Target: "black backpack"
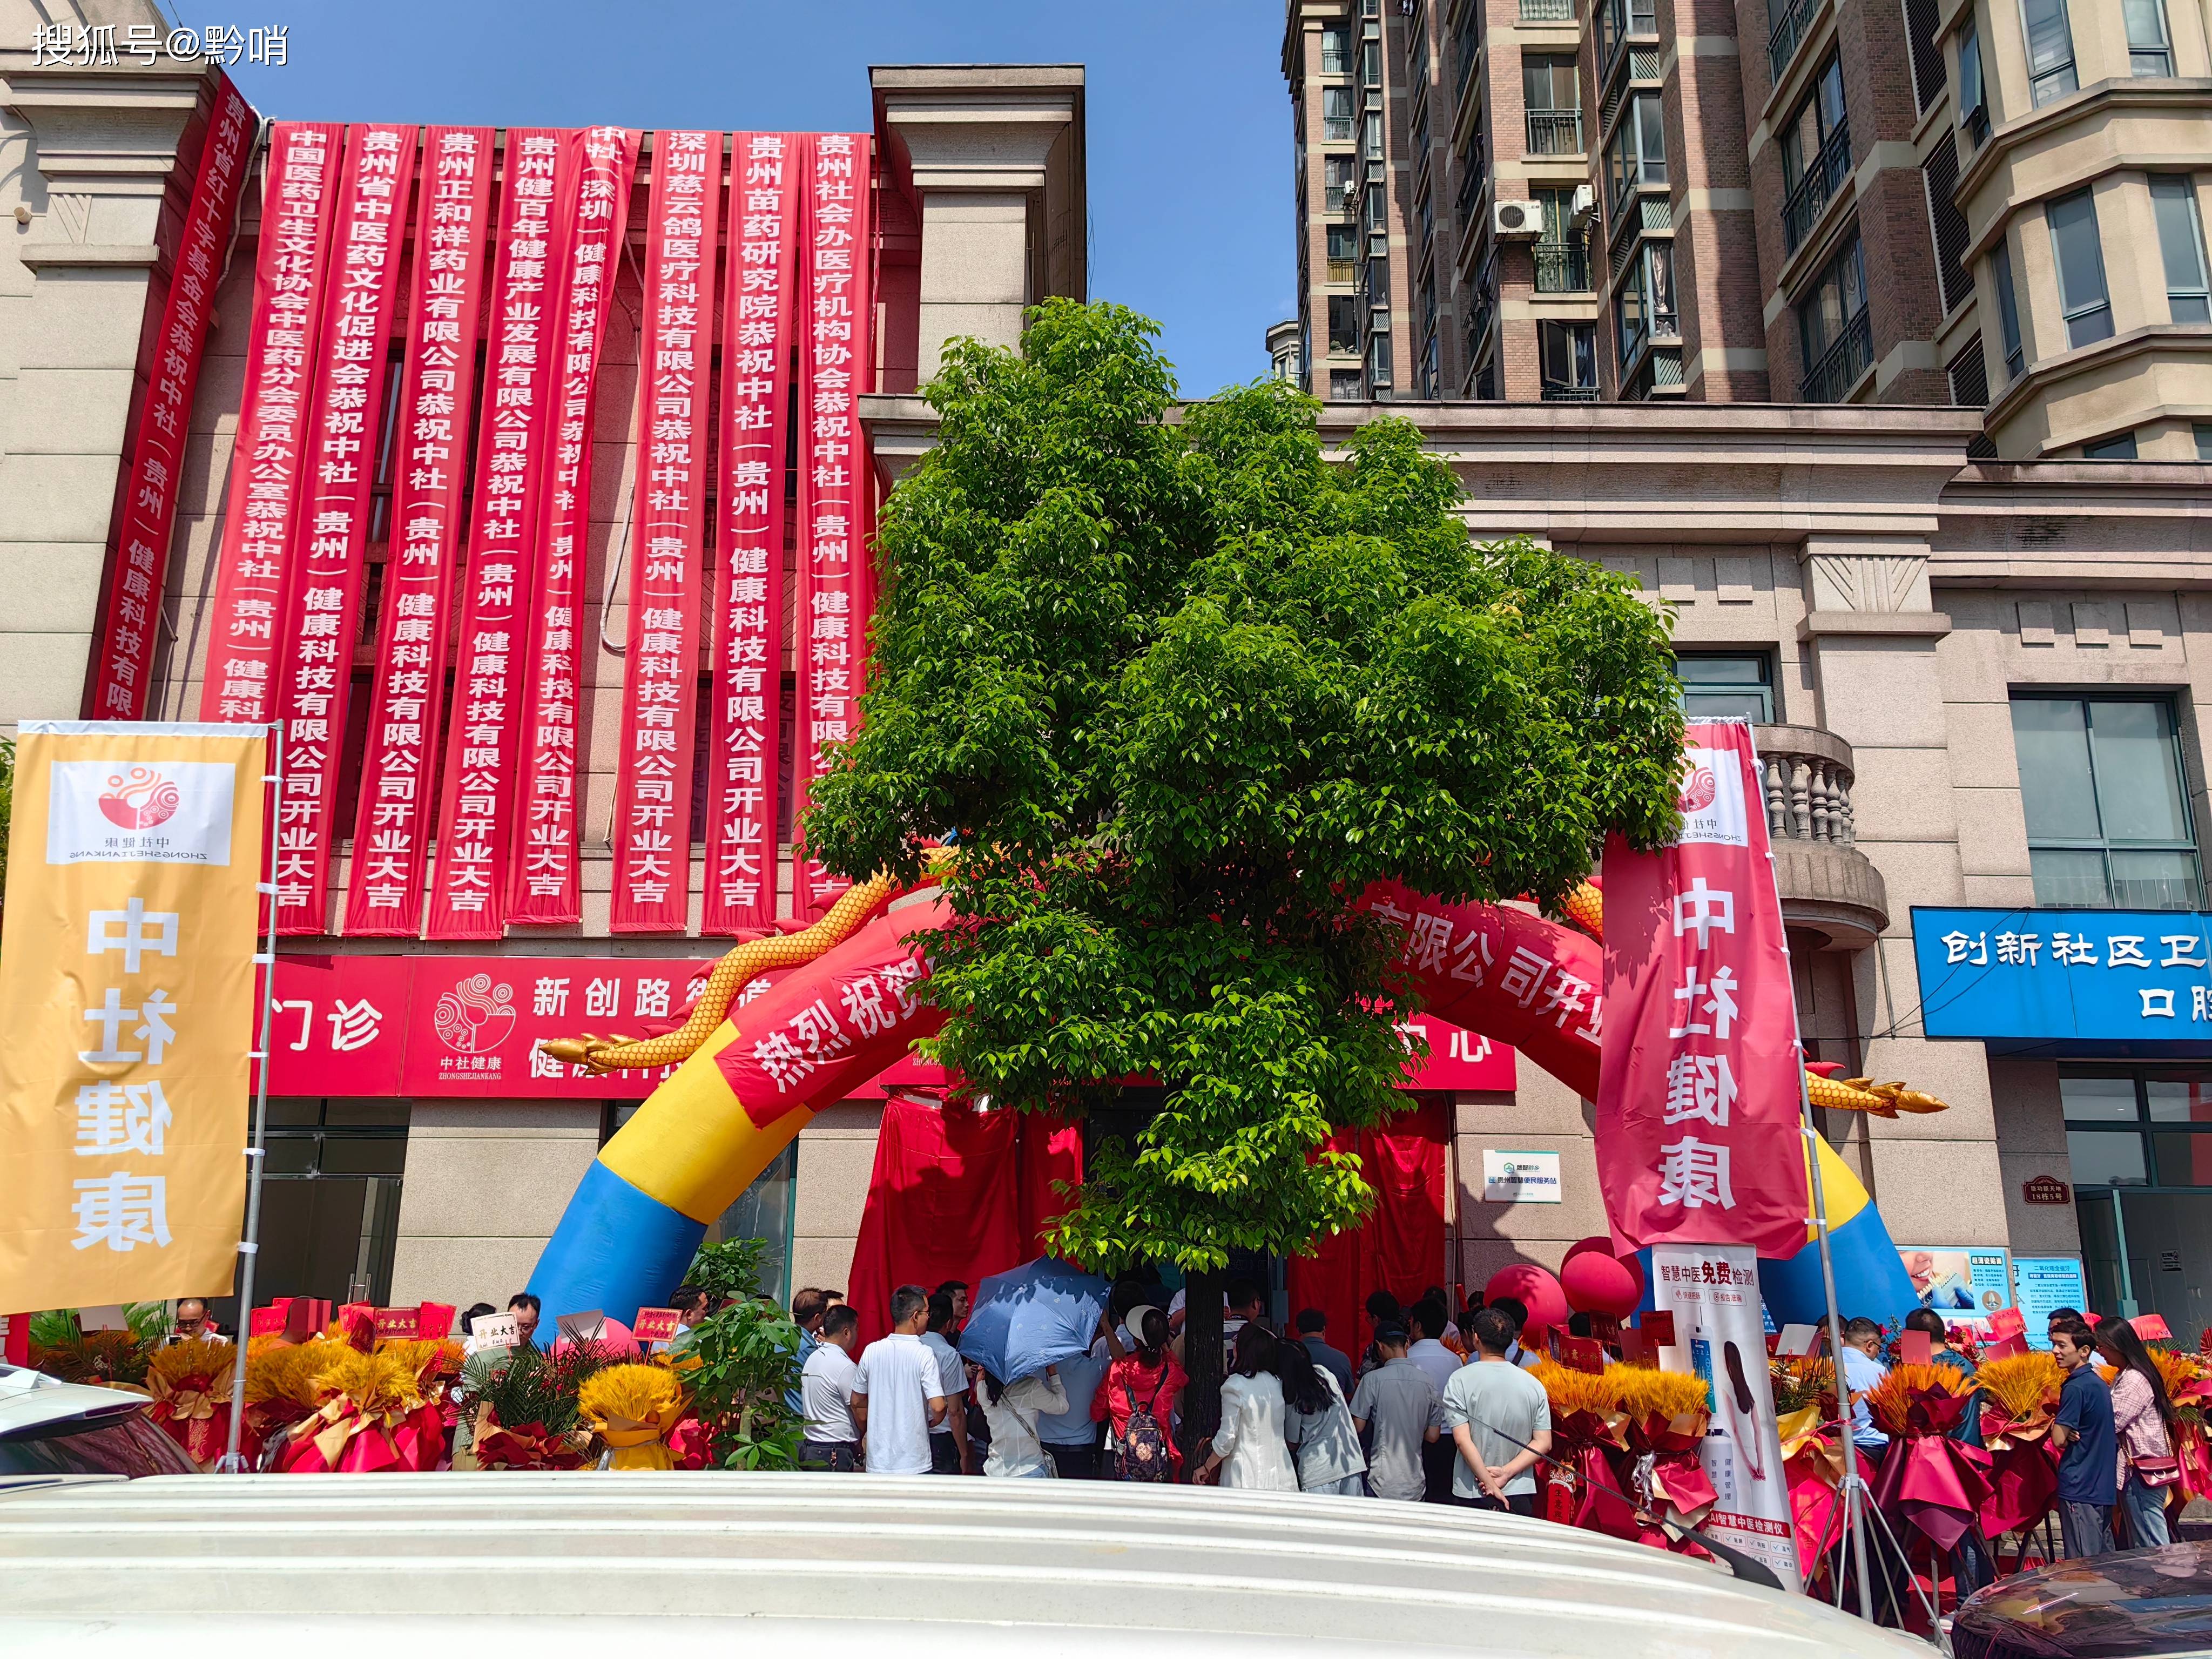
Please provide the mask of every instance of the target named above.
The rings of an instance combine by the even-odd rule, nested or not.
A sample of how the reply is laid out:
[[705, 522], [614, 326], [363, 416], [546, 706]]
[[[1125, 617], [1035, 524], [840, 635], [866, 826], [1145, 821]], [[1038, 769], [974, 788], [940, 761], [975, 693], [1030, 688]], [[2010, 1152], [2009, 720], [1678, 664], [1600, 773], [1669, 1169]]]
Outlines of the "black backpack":
[[1173, 1455], [1168, 1431], [1158, 1414], [1158, 1402], [1167, 1383], [1169, 1367], [1164, 1364], [1151, 1403], [1139, 1406], [1125, 1380], [1125, 1391], [1130, 1407], [1127, 1423], [1121, 1438], [1121, 1477], [1125, 1480], [1152, 1483], [1173, 1483], [1174, 1478]]

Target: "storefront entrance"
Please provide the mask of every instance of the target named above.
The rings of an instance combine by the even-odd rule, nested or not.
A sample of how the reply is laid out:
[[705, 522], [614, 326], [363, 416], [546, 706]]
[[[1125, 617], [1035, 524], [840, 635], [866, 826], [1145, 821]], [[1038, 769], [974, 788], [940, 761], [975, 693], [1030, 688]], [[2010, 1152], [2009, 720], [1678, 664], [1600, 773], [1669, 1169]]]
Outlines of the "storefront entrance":
[[2157, 1313], [2165, 1318], [2177, 1342], [2193, 1347], [2212, 1317], [2207, 1270], [2212, 1264], [2212, 1070], [2066, 1066], [2059, 1079], [2091, 1305], [2100, 1312]]

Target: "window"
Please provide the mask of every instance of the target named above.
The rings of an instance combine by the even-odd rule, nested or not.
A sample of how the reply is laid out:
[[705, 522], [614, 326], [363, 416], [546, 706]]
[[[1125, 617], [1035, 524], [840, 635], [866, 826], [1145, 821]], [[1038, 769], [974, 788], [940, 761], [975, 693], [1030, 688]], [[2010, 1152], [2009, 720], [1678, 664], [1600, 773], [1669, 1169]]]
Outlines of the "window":
[[1321, 33], [1321, 67], [1322, 74], [1347, 75], [1351, 72], [1352, 52], [1351, 29], [1347, 25], [1323, 26]]
[[1534, 246], [1534, 291], [1540, 294], [1585, 293], [1591, 289], [1590, 264], [1585, 233], [1572, 228], [1574, 192], [1573, 189], [1539, 189], [1533, 193], [1544, 210], [1544, 230]]
[[1388, 228], [1385, 188], [1380, 181], [1369, 184], [1364, 193], [1364, 228], [1370, 236], [1386, 235]]
[[388, 1297], [411, 1109], [404, 1099], [271, 1098], [269, 1103], [260, 1238], [264, 1249], [257, 1285], [273, 1293], [383, 1303]]
[[2193, 179], [2188, 176], [2152, 176], [2150, 188], [2163, 261], [2171, 319], [2177, 323], [2212, 322], [2212, 293], [2209, 293], [2203, 234], [2197, 214]]
[[1347, 87], [1328, 87], [1322, 89], [1323, 139], [1327, 142], [1350, 142], [1352, 137], [1352, 124], [1355, 109], [1353, 90]]
[[1359, 301], [1355, 295], [1333, 295], [1328, 300], [1328, 350], [1332, 353], [1356, 354], [1360, 350]]
[[1990, 125], [1978, 30], [1971, 18], [1960, 24], [1958, 33], [1959, 88], [1959, 125], [1968, 131], [1970, 137], [1978, 145], [1987, 138]]
[[1379, 40], [1363, 41], [1361, 51], [1361, 81], [1364, 86], [1379, 88], [1382, 83], [1382, 64], [1381, 45]]
[[2193, 427], [2197, 459], [2201, 462], [2212, 462], [2212, 426], [2200, 425]]
[[2010, 705], [2037, 904], [2150, 909], [2189, 909], [2200, 902], [2198, 858], [2185, 797], [2182, 756], [2172, 708], [2167, 700], [2014, 695]]
[[1393, 368], [1391, 339], [1389, 333], [1378, 331], [1371, 334], [1369, 343], [1369, 360], [1370, 377], [1379, 396], [1393, 381]]
[[1324, 203], [1326, 213], [1337, 214], [1349, 210], [1355, 204], [1356, 161], [1352, 157], [1342, 155], [1324, 157]]
[[1797, 307], [1804, 371], [1802, 399], [1813, 403], [1841, 403], [1872, 362], [1862, 245], [1856, 231], [1814, 281], [1806, 299]]
[[2033, 106], [2039, 107], [2075, 92], [2078, 87], [2066, 0], [2021, 0]]
[[1786, 193], [1784, 209], [1787, 246], [1794, 252], [1846, 180], [1850, 168], [1850, 145], [1838, 62], [1832, 57], [1820, 70], [1813, 87], [1780, 137]]
[[1647, 91], [1635, 95], [1632, 106], [1619, 122], [1607, 152], [1607, 174], [1613, 209], [1618, 214], [1639, 184], [1664, 187], [1667, 182], [1663, 112], [1659, 94]]
[[2078, 1187], [2142, 1186], [2169, 1188], [2212, 1188], [2212, 1078], [2201, 1073], [2142, 1070], [2087, 1075], [2061, 1075], [2059, 1085], [2074, 1182]]
[[1672, 243], [1647, 240], [1638, 249], [1632, 270], [1615, 297], [1615, 310], [1618, 350], [1624, 369], [1648, 338], [1669, 338], [1680, 336], [1672, 271]]
[[1579, 85], [1575, 58], [1570, 56], [1526, 55], [1522, 58], [1528, 154], [1536, 155], [1571, 155], [1580, 153], [1583, 145], [1579, 106]]
[[2136, 434], [2130, 431], [2094, 444], [2085, 445], [2082, 452], [2084, 459], [2133, 461], [2138, 458]]
[[1351, 283], [1357, 280], [1357, 262], [1358, 255], [1358, 239], [1356, 226], [1332, 224], [1327, 227], [1327, 280], [1332, 283]]
[[2162, 0], [2121, 0], [2130, 50], [2131, 76], [2168, 76], [2173, 72], [2171, 45], [2166, 28]]
[[1377, 161], [1383, 159], [1382, 117], [1379, 111], [1370, 111], [1364, 116], [1363, 125], [1363, 153], [1365, 159]]
[[1595, 331], [1593, 325], [1546, 321], [1538, 323], [1541, 397], [1547, 401], [1595, 401], [1596, 392]]
[[2091, 191], [2086, 189], [2051, 204], [2046, 210], [2057, 270], [2061, 302], [2070, 347], [2080, 347], [2111, 337], [2113, 331], [2096, 215]]
[[2024, 346], [2007, 242], [2001, 237], [1993, 246], [1990, 256], [1992, 284], [1998, 309], [2008, 379], [2015, 378], [2025, 370]]
[[1772, 724], [1774, 714], [1771, 665], [1767, 654], [1726, 655], [1683, 653], [1677, 655], [1677, 674], [1682, 683], [1680, 701], [1686, 719], [1745, 718], [1759, 724]]
[[1359, 369], [1331, 369], [1329, 375], [1329, 400], [1334, 402], [1354, 402], [1362, 400], [1362, 374]]

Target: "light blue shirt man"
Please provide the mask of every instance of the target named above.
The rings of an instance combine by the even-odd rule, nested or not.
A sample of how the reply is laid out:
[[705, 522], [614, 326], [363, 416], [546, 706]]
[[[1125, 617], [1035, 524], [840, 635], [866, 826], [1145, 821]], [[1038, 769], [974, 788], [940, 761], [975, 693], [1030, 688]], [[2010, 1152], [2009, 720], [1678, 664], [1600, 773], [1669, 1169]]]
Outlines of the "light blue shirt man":
[[1847, 1341], [1844, 1351], [1842, 1371], [1844, 1384], [1853, 1397], [1851, 1407], [1851, 1436], [1857, 1448], [1877, 1455], [1887, 1449], [1890, 1438], [1873, 1425], [1869, 1407], [1861, 1395], [1880, 1384], [1887, 1376], [1887, 1366]]

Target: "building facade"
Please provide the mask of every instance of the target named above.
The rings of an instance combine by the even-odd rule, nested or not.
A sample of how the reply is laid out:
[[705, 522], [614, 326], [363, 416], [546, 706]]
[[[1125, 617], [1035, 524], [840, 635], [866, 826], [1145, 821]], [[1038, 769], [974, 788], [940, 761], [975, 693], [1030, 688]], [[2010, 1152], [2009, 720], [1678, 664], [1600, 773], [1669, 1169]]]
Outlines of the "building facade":
[[2208, 50], [2205, 9], [2190, 0], [1913, 0], [1860, 11], [1814, 0], [1429, 0], [1361, 11], [1350, 0], [1291, 0], [1283, 56], [1297, 140], [1298, 290], [1316, 397], [1948, 404], [1986, 410], [1976, 453], [2009, 459], [2197, 459], [2212, 341], [2205, 327]]

